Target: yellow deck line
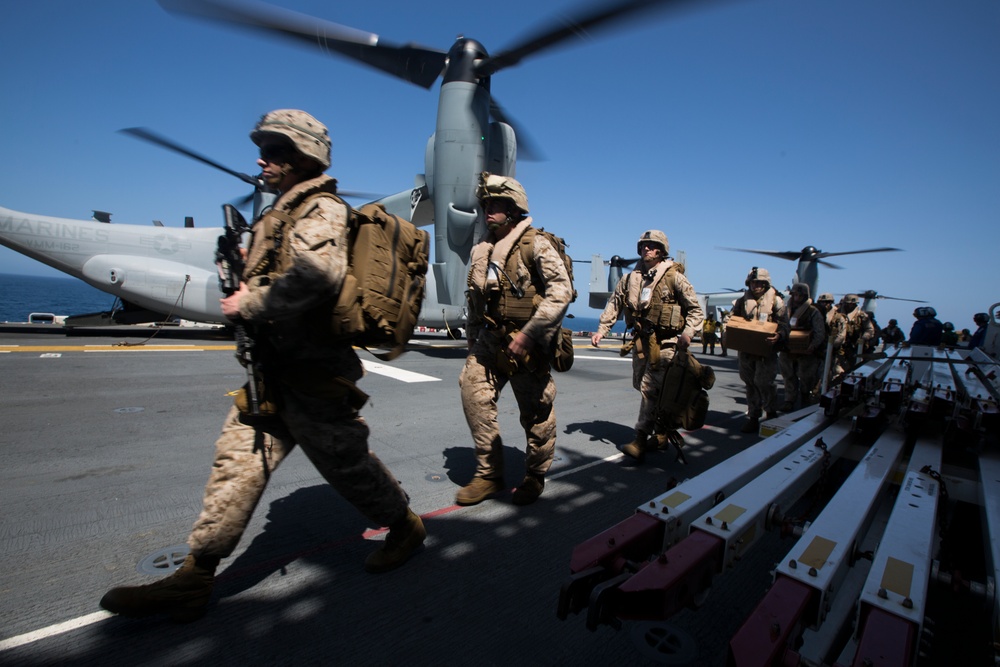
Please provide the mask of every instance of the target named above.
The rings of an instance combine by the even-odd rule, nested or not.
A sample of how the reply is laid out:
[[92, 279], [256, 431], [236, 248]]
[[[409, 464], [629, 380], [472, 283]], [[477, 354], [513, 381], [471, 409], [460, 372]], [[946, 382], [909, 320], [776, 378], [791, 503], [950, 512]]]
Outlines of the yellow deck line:
[[164, 345], [160, 344], [152, 345], [52, 345], [0, 345], [0, 353], [8, 352], [29, 353], [74, 352], [135, 352], [139, 351], [152, 352], [185, 351], [232, 351], [236, 349], [234, 344], [205, 346], [206, 345]]

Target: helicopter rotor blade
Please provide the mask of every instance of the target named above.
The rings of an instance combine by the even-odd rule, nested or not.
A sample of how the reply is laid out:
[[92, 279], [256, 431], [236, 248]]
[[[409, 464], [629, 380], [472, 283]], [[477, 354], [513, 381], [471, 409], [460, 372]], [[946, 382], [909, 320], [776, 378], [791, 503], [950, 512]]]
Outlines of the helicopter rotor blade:
[[877, 252], [902, 251], [902, 249], [889, 247], [884, 247], [882, 248], [876, 248], [860, 250], [837, 252], [819, 252], [816, 256], [820, 258], [843, 255], [857, 254]]
[[817, 263], [829, 268], [834, 269], [843, 269], [843, 267], [824, 260], [817, 260]]
[[326, 53], [334, 52], [424, 88], [430, 88], [444, 70], [447, 54], [441, 51], [413, 44], [399, 46], [382, 40], [378, 35], [258, 2], [231, 3], [224, 0], [157, 0], [166, 11], [188, 14], [201, 18], [282, 36], [299, 42], [303, 42]]
[[727, 247], [719, 247], [719, 249], [742, 252], [758, 254], [794, 261], [800, 259], [801, 251], [772, 251], [751, 249], [747, 249]]
[[516, 137], [518, 158], [523, 160], [539, 162], [546, 159], [538, 145], [523, 128], [520, 124], [515, 121], [500, 105], [492, 95], [490, 101], [490, 115], [499, 122], [505, 123], [513, 128]]
[[119, 130], [119, 132], [152, 143], [210, 166], [238, 178], [248, 184], [258, 187], [259, 183], [258, 179], [247, 174], [235, 171], [209, 158], [183, 146], [146, 128], [135, 127]]
[[565, 16], [544, 27], [518, 44], [482, 61], [476, 68], [476, 73], [480, 76], [490, 76], [500, 70], [517, 64], [526, 57], [562, 44], [572, 38], [586, 38], [599, 28], [606, 28], [617, 22], [637, 17], [644, 12], [657, 9], [679, 9], [704, 3], [696, 3], [691, 0], [614, 0], [589, 7], [574, 15]]

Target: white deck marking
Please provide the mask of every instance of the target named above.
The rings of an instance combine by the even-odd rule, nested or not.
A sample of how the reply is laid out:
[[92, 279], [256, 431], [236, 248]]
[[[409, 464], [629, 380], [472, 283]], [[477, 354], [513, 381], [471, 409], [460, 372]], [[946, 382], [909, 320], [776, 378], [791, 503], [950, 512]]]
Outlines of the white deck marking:
[[442, 379], [431, 376], [404, 370], [396, 368], [379, 363], [366, 360], [361, 360], [366, 371], [395, 379], [407, 383], [430, 382], [440, 381]]
[[114, 616], [110, 612], [100, 611], [46, 627], [39, 630], [26, 633], [0, 641], [0, 652], [15, 648], [93, 624]]

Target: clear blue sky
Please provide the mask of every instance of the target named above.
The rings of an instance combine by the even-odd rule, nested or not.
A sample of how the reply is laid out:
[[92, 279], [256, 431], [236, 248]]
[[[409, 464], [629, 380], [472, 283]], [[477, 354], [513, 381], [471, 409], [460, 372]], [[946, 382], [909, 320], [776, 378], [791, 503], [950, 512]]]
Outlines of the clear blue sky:
[[[791, 282], [794, 262], [716, 249], [720, 246], [796, 251], [809, 244], [829, 252], [895, 245], [906, 252], [833, 258], [844, 270], [820, 270], [820, 290], [839, 293], [873, 288], [886, 296], [928, 300], [944, 319], [972, 329], [971, 315], [1000, 300], [1000, 1], [844, 0], [748, 0], [705, 4], [705, 10], [668, 13], [537, 56], [494, 76], [492, 92], [543, 148], [548, 161], [518, 165], [536, 222], [568, 239], [573, 257], [631, 255], [643, 229], [665, 229], [673, 251], [686, 251], [690, 278], [699, 292], [741, 286], [750, 265], [768, 267], [782, 288]], [[346, 188], [391, 194], [410, 186], [423, 168], [424, 147], [434, 125], [437, 95], [354, 63], [290, 44], [167, 13], [151, 0], [42, 0], [6, 4], [0, 54], [2, 147], [0, 205], [17, 210], [86, 220], [92, 209], [110, 210], [116, 223], [181, 225], [185, 215], [194, 215], [197, 226], [220, 225], [220, 203], [245, 193], [245, 186], [222, 173], [115, 132], [123, 127], [148, 126], [240, 171], [254, 173], [256, 152], [246, 135], [262, 112], [287, 106], [309, 110], [332, 128], [334, 174]], [[278, 5], [375, 33], [395, 43], [413, 42], [446, 50], [460, 32], [497, 52], [575, 3], [498, 2], [279, 0]], [[0, 272], [58, 276], [58, 272], [0, 247]], [[880, 299], [879, 322], [895, 317], [908, 329], [914, 304]], [[577, 265], [580, 300], [570, 311], [586, 316], [586, 265]]]

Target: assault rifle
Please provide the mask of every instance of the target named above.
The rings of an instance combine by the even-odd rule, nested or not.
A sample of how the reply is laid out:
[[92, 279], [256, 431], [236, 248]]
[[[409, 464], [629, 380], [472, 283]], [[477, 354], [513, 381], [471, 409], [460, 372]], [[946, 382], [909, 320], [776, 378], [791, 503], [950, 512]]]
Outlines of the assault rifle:
[[[216, 257], [219, 274], [220, 289], [227, 296], [238, 291], [245, 264], [241, 248], [242, 235], [250, 229], [241, 213], [232, 204], [224, 204], [223, 208], [224, 214], [224, 233], [219, 236]], [[260, 416], [259, 406], [257, 368], [253, 358], [254, 340], [248, 333], [245, 325], [237, 321], [234, 327], [237, 348], [236, 357], [247, 370], [247, 393], [252, 416]]]

